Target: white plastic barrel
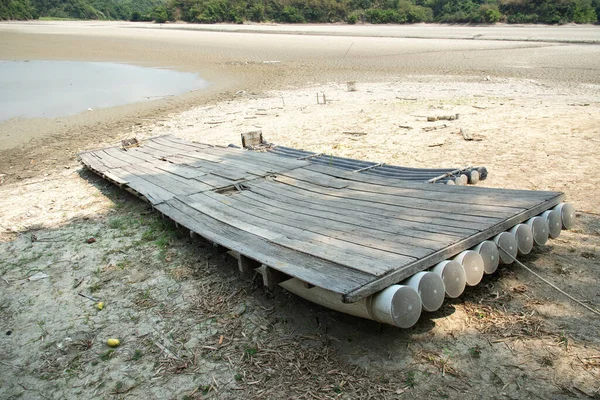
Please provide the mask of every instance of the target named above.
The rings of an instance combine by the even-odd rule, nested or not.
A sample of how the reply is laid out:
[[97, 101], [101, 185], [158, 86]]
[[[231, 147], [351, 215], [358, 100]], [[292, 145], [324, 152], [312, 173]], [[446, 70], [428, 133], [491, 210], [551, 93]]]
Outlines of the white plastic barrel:
[[441, 277], [444, 284], [446, 295], [451, 298], [455, 298], [461, 295], [464, 291], [466, 284], [466, 275], [464, 269], [460, 263], [454, 260], [445, 260], [433, 267], [431, 271], [435, 273]]
[[484, 273], [488, 274], [492, 274], [496, 271], [500, 261], [499, 252], [497, 245], [492, 241], [486, 240], [475, 246], [472, 250], [478, 253], [482, 257], [484, 264]]
[[421, 299], [422, 307], [424, 311], [432, 312], [437, 310], [442, 306], [445, 295], [445, 287], [442, 278], [438, 275], [429, 271], [423, 271], [417, 273], [407, 280], [406, 280], [405, 284], [415, 289], [418, 293]]
[[466, 250], [457, 255], [454, 260], [460, 263], [463, 267], [465, 272], [466, 278], [466, 284], [470, 286], [474, 286], [478, 284], [481, 280], [483, 276], [484, 272], [484, 263], [483, 259], [479, 253], [471, 250]]

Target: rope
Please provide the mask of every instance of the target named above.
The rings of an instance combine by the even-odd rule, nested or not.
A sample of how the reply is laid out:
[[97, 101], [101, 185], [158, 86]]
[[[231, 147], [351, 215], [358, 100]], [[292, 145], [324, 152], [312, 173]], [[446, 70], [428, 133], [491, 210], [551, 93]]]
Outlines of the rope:
[[529, 272], [545, 283], [564, 295], [573, 301], [582, 306], [596, 315], [600, 316], [600, 311], [597, 310], [589, 306], [580, 300], [577, 299], [571, 295], [561, 289], [535, 272], [531, 269], [522, 263], [505, 250], [498, 246], [501, 251], [506, 254], [511, 258], [512, 258], [515, 263]]

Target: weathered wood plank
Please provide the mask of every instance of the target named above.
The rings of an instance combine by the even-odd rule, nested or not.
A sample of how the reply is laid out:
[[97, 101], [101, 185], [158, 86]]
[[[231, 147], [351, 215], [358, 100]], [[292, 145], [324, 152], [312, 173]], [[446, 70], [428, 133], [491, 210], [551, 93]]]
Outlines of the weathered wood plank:
[[99, 150], [94, 153], [96, 157], [100, 159], [103, 163], [111, 168], [118, 168], [127, 165], [129, 165], [129, 163], [120, 159], [114, 157], [108, 154], [103, 150]]
[[[333, 220], [329, 220], [301, 213], [298, 209], [292, 212], [258, 201], [246, 196], [246, 190], [240, 193], [228, 196], [229, 205], [241, 211], [261, 219], [269, 220], [274, 223], [301, 229], [308, 232], [312, 232], [362, 246], [415, 258], [422, 257], [431, 253], [436, 249], [440, 249], [444, 244], [430, 241], [408, 238], [404, 241], [391, 239], [390, 235], [374, 230]], [[205, 194], [219, 201], [219, 196], [212, 193]], [[423, 247], [423, 243], [427, 243], [431, 248]]]
[[95, 171], [102, 172], [111, 169], [107, 165], [102, 162], [93, 152], [86, 152], [79, 155], [82, 162], [91, 169]]
[[[423, 228], [427, 228], [428, 224], [435, 224], [448, 227], [450, 232], [465, 233], [465, 230], [475, 229], [479, 230], [484, 229], [491, 224], [501, 221], [501, 218], [495, 218], [472, 216], [462, 216], [435, 211], [414, 209], [405, 207], [385, 204], [373, 203], [368, 201], [339, 197], [317, 189], [308, 190], [274, 181], [272, 182], [261, 182], [260, 186], [287, 196], [292, 196], [298, 200], [314, 203], [314, 199], [319, 199], [318, 203], [326, 203], [332, 206], [342, 208], [347, 210], [356, 211], [409, 221], [423, 223]], [[244, 184], [252, 187], [256, 184], [253, 182]]]
[[123, 180], [127, 181], [127, 186], [144, 196], [151, 204], [155, 205], [163, 202], [173, 197], [173, 193], [172, 193], [153, 183], [141, 177], [134, 172], [134, 173], [129, 172], [121, 168], [111, 169], [110, 172]]
[[528, 209], [512, 216], [484, 231], [468, 237], [457, 243], [418, 260], [401, 268], [375, 280], [352, 292], [344, 295], [343, 300], [346, 302], [355, 302], [369, 295], [377, 292], [394, 283], [407, 278], [416, 273], [432, 266], [442, 261], [476, 245], [481, 242], [502, 232], [560, 203], [564, 198], [564, 194], [557, 194], [553, 199], [547, 200], [534, 205]]
[[107, 170], [102, 173], [102, 175], [115, 182], [119, 185], [124, 185], [128, 184], [128, 181], [115, 174], [110, 171], [112, 170]]
[[145, 160], [121, 149], [115, 148], [109, 148], [102, 150], [107, 154], [115, 158], [123, 161], [129, 164], [134, 164], [144, 162]]
[[244, 198], [248, 198], [262, 203], [264, 208], [269, 210], [273, 208], [314, 217], [320, 218], [325, 225], [329, 220], [344, 223], [355, 229], [365, 229], [381, 236], [387, 241], [391, 242], [412, 243], [417, 246], [427, 248], [436, 248], [441, 244], [450, 244], [455, 242], [466, 235], [478, 232], [477, 230], [467, 230], [461, 234], [424, 231], [417, 229], [424, 224], [412, 223], [401, 220], [396, 220], [392, 218], [381, 218], [377, 215], [363, 213], [359, 211], [349, 212], [345, 209], [336, 208], [316, 203], [311, 203], [304, 200], [296, 200], [271, 192], [266, 191], [254, 186], [242, 193]]
[[158, 146], [156, 144], [152, 145], [153, 144], [146, 144], [144, 141], [144, 145], [136, 148], [136, 151], [147, 154], [156, 158], [157, 159], [163, 159], [169, 156], [172, 156], [178, 154], [178, 151], [173, 150], [173, 151], [169, 150], [164, 147]]
[[215, 148], [210, 150], [210, 153], [217, 154], [222, 157], [240, 157], [252, 160], [257, 163], [267, 164], [277, 168], [291, 169], [303, 167], [310, 165], [309, 161], [298, 160], [282, 157], [265, 152], [257, 152], [232, 148]]
[[488, 193], [492, 195], [498, 195], [503, 194], [509, 196], [523, 196], [529, 198], [536, 198], [547, 199], [557, 194], [556, 192], [510, 189], [487, 188], [479, 186], [458, 186], [435, 184], [421, 186], [421, 182], [413, 182], [395, 178], [376, 176], [350, 172], [346, 170], [320, 164], [312, 164], [304, 168], [309, 170], [351, 181], [366, 183], [389, 187], [387, 186], [406, 188], [418, 188], [419, 190], [448, 192], [453, 193]]
[[[282, 167], [281, 168], [273, 166], [267, 163], [261, 163], [247, 157], [245, 157], [243, 153], [238, 155], [228, 155], [220, 158], [221, 162], [218, 167], [222, 169], [226, 167], [235, 170], [240, 170], [249, 174], [260, 176], [269, 175], [290, 169]], [[202, 158], [197, 156], [198, 152], [193, 154], [185, 154], [195, 158]]]
[[194, 168], [200, 169], [206, 172], [209, 172], [213, 175], [222, 177], [232, 181], [236, 181], [255, 178], [257, 174], [253, 174], [248, 172], [244, 169], [237, 166], [229, 166], [219, 163], [214, 163], [210, 161], [206, 161], [202, 157], [198, 157], [196, 153], [180, 153], [175, 156], [172, 156], [165, 158], [169, 161], [177, 163], [184, 163]]
[[185, 144], [196, 149], [202, 150], [215, 148], [215, 145], [207, 144], [193, 141], [189, 140], [185, 140], [172, 135], [163, 135], [152, 138], [154, 139], [158, 139], [174, 143]]
[[[486, 209], [503, 211], [507, 208], [523, 209], [531, 203], [531, 197], [508, 196], [501, 192], [491, 195], [492, 192], [483, 190], [477, 191], [456, 191], [455, 188], [449, 189], [444, 188], [452, 186], [440, 185], [444, 189], [434, 191], [426, 190], [426, 185], [421, 185], [409, 187], [377, 185], [353, 181], [349, 181], [324, 175], [311, 170], [303, 169], [298, 169], [285, 172], [285, 175], [308, 182], [323, 186], [336, 187], [329, 184], [332, 180], [337, 181], [339, 188], [347, 188], [355, 191], [390, 195], [400, 197], [405, 197], [428, 201], [441, 202], [452, 204], [486, 206]], [[537, 196], [534, 198], [546, 198], [541, 196]]]
[[154, 138], [147, 139], [151, 142], [164, 147], [170, 151], [174, 150], [180, 153], [192, 153], [196, 152], [197, 148], [192, 146], [188, 143], [177, 143], [169, 141], [164, 137], [158, 137]]
[[435, 211], [442, 210], [447, 213], [457, 214], [462, 216], [475, 215], [496, 218], [503, 218], [522, 210], [517, 208], [503, 208], [499, 207], [465, 204], [461, 204], [430, 200], [426, 200], [411, 198], [399, 198], [395, 196], [347, 190], [331, 189], [312, 183], [307, 180], [300, 180], [287, 176], [287, 172], [277, 176], [275, 180], [289, 185], [313, 191], [322, 192], [341, 198], [348, 198], [382, 204], [394, 205], [418, 210]]
[[[371, 281], [374, 276], [343, 267], [338, 264], [304, 254], [273, 243], [260, 237], [221, 222], [198, 211], [177, 199], [173, 199], [156, 207], [160, 211], [168, 215], [174, 220], [208, 240], [223, 246], [285, 273], [309, 283], [341, 294], [346, 293]], [[337, 279], [332, 279], [333, 275]]]
[[172, 194], [175, 196], [190, 194], [189, 189], [176, 180], [173, 175], [166, 173], [156, 173], [150, 169], [148, 165], [127, 165], [129, 166], [120, 167], [125, 171], [155, 185]]
[[185, 164], [176, 164], [168, 162], [158, 162], [153, 164], [156, 168], [183, 178], [190, 179], [206, 175], [208, 173], [198, 169]]
[[179, 198], [197, 210], [234, 227], [262, 237], [274, 243], [317, 257], [337, 263], [346, 267], [373, 275], [379, 276], [390, 271], [390, 270], [414, 260], [414, 258], [393, 254], [343, 241], [328, 236], [312, 233], [293, 227], [281, 225], [246, 214], [230, 206], [225, 195], [221, 195], [221, 201], [215, 200], [204, 193], [192, 196]]

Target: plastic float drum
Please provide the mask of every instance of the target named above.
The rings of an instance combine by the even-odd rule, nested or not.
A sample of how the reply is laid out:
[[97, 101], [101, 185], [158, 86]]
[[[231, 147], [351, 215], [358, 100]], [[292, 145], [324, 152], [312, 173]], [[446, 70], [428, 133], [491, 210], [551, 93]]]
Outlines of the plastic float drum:
[[478, 171], [477, 170], [473, 170], [468, 173], [468, 183], [471, 184], [477, 184], [480, 180], [480, 175]]
[[564, 229], [573, 229], [575, 222], [575, 209], [573, 205], [569, 203], [561, 203], [554, 208], [554, 209], [560, 212], [561, 214], [562, 225]]
[[416, 290], [409, 286], [401, 285], [393, 285], [374, 295], [371, 304], [371, 312], [377, 321], [382, 322], [402, 328], [408, 328], [416, 324], [421, 314], [421, 299]]
[[518, 249], [517, 250], [518, 245], [516, 239], [514, 235], [508, 232], [502, 232], [494, 237], [493, 240], [499, 249], [500, 262], [505, 264], [509, 264], [513, 263], [515, 258], [517, 257]]
[[431, 269], [432, 271], [441, 277], [444, 284], [446, 295], [451, 298], [455, 298], [461, 295], [464, 291], [466, 284], [466, 276], [465, 271], [461, 264], [454, 260], [446, 260], [439, 263]]
[[429, 271], [423, 271], [414, 275], [405, 282], [406, 285], [415, 289], [418, 293], [421, 299], [422, 307], [424, 311], [432, 312], [437, 310], [442, 306], [445, 294], [445, 287], [442, 278], [438, 275]]
[[478, 253], [482, 257], [484, 264], [484, 273], [491, 274], [495, 272], [498, 266], [500, 261], [498, 248], [494, 242], [487, 240], [481, 243], [473, 248], [472, 250]]
[[515, 237], [517, 244], [518, 253], [523, 254], [529, 254], [533, 247], [533, 234], [531, 229], [528, 225], [524, 224], [518, 224], [513, 227], [510, 231]]
[[478, 284], [481, 280], [483, 276], [484, 272], [484, 263], [483, 259], [479, 253], [471, 250], [466, 250], [457, 255], [454, 260], [458, 262], [463, 266], [466, 276], [466, 284], [470, 286], [474, 286]]
[[547, 221], [549, 228], [549, 237], [554, 239], [560, 236], [562, 228], [562, 220], [560, 211], [552, 209], [554, 210], [548, 210], [541, 214], [541, 217]]
[[548, 241], [549, 235], [549, 229], [548, 222], [542, 217], [536, 216], [526, 221], [526, 225], [528, 225], [532, 231], [533, 235], [533, 240], [536, 245], [544, 245]]

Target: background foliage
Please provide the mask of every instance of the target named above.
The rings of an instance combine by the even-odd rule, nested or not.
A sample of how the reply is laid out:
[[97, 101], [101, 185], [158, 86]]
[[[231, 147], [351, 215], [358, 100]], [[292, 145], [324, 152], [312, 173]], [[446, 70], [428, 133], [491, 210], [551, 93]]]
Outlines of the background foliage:
[[329, 23], [333, 22], [360, 23], [406, 23], [429, 22], [454, 23], [546, 23], [553, 24], [576, 23], [596, 23], [600, 14], [600, 0], [0, 0], [0, 20], [13, 19], [59, 18], [82, 19], [105, 19], [166, 22], [178, 20], [201, 23], [231, 22], [235, 23], [271, 21], [287, 23]]

